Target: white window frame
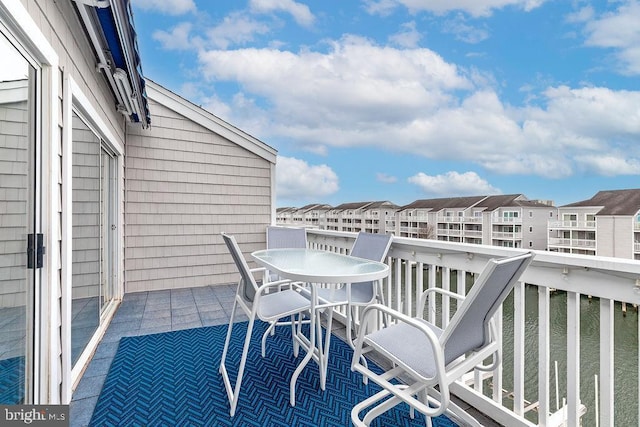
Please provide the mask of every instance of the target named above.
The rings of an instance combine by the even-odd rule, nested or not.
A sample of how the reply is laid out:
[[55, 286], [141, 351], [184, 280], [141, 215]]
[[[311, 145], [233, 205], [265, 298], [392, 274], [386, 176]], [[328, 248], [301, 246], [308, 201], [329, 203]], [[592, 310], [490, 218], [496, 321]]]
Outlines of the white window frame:
[[39, 72], [39, 80], [35, 103], [39, 115], [36, 126], [35, 144], [40, 153], [36, 166], [40, 171], [39, 206], [35, 212], [40, 221], [40, 230], [34, 230], [44, 234], [44, 243], [46, 250], [41, 271], [36, 276], [36, 291], [34, 300], [33, 397], [33, 404], [48, 403], [56, 404], [60, 402], [59, 386], [61, 373], [57, 364], [59, 340], [57, 330], [60, 320], [58, 282], [58, 268], [60, 256], [57, 250], [57, 237], [59, 233], [57, 212], [59, 164], [58, 159], [59, 139], [58, 116], [59, 59], [55, 51], [21, 2], [13, 0], [0, 0], [0, 22], [8, 31], [11, 37], [37, 65]]
[[[67, 155], [63, 157], [62, 172], [62, 207], [63, 211], [62, 224], [63, 241], [62, 256], [63, 329], [62, 334], [63, 362], [63, 392], [70, 402], [72, 391], [77, 385], [98, 344], [117, 308], [117, 302], [107, 306], [100, 318], [100, 323], [94, 335], [74, 365], [71, 364], [71, 303], [72, 279], [72, 156]], [[124, 192], [122, 176], [124, 176], [124, 145], [115, 137], [92, 104], [71, 76], [67, 76], [64, 81], [65, 98], [63, 102], [64, 131], [63, 136], [63, 153], [73, 153], [72, 123], [73, 111], [77, 111], [82, 120], [96, 133], [113, 153], [117, 171], [116, 206], [116, 234], [114, 243], [117, 253], [116, 270], [114, 280], [115, 301], [121, 300], [124, 292], [123, 285], [123, 227], [124, 221], [122, 203]]]

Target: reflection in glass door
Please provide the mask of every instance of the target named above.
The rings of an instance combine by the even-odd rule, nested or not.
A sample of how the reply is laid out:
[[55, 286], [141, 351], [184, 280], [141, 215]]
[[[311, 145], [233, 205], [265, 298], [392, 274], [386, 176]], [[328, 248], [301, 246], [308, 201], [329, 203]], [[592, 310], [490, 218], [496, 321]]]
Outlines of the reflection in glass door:
[[116, 261], [114, 249], [116, 194], [115, 190], [116, 174], [116, 159], [96, 131], [74, 110], [72, 120], [72, 145], [73, 149], [72, 182], [72, 255], [71, 353], [72, 365], [76, 363], [100, 324], [100, 318], [103, 311], [114, 298], [113, 285], [114, 266]]
[[34, 251], [27, 255], [28, 246], [35, 249], [37, 242], [35, 204], [36, 200], [35, 151], [35, 116], [36, 70], [20, 53], [0, 31], [0, 55], [3, 64], [0, 68], [0, 404], [21, 404], [31, 402], [34, 328], [34, 291], [38, 261]]
[[115, 213], [112, 207], [116, 206], [115, 194], [116, 196], [115, 185], [116, 170], [115, 168], [116, 162], [112, 153], [103, 145], [101, 155], [101, 214], [102, 230], [101, 237], [102, 269], [101, 288], [100, 292], [101, 298], [101, 311], [103, 313], [109, 302], [113, 300], [114, 296], [114, 278], [115, 270], [114, 265], [115, 255], [114, 250], [115, 222]]

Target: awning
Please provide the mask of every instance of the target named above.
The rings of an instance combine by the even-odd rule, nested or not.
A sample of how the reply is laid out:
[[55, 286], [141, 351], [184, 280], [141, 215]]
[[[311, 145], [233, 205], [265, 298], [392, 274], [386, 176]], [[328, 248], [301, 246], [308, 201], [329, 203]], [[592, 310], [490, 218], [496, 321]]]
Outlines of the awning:
[[94, 12], [97, 19], [87, 19], [87, 14], [81, 11], [80, 16], [88, 29], [96, 23], [100, 28], [100, 32], [103, 37], [93, 37], [90, 32], [89, 37], [93, 44], [96, 52], [109, 51], [111, 64], [104, 64], [104, 58], [98, 57], [99, 66], [107, 73], [107, 77], [117, 97], [123, 101], [119, 107], [123, 114], [128, 115], [132, 122], [141, 123], [143, 127], [147, 127], [151, 121], [137, 40], [130, 0], [74, 0], [79, 8], [85, 8]]

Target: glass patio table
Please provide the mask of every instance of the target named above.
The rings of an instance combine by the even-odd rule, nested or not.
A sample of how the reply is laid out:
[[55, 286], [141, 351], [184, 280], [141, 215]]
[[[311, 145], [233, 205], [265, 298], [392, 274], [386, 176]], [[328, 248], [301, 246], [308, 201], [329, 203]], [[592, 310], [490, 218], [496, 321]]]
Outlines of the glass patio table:
[[[309, 353], [313, 353], [312, 359], [319, 365], [321, 390], [325, 389], [328, 361], [330, 338], [331, 334], [328, 330], [325, 335], [325, 341], [323, 345], [319, 315], [324, 309], [329, 308], [328, 316], [332, 316], [333, 308], [324, 306], [317, 296], [316, 287], [322, 285], [335, 285], [380, 280], [388, 276], [390, 271], [389, 266], [384, 263], [328, 251], [313, 249], [269, 249], [256, 251], [251, 254], [257, 263], [283, 278], [298, 282], [304, 282], [309, 284], [309, 290], [308, 297], [313, 299], [312, 304], [315, 309], [315, 313], [310, 313], [312, 317], [317, 316], [319, 320], [310, 323], [317, 326], [318, 339], [310, 340], [303, 334], [299, 323], [294, 339]], [[301, 361], [302, 368], [307, 364], [309, 359]], [[315, 344], [311, 349], [313, 340]]]

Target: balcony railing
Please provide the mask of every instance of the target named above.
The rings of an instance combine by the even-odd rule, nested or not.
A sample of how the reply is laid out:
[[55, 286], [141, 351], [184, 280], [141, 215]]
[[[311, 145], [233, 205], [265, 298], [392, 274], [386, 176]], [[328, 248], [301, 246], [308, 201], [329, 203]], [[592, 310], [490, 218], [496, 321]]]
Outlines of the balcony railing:
[[[615, 356], [614, 321], [623, 304], [640, 304], [640, 262], [622, 259], [533, 251], [536, 256], [502, 309], [513, 316], [508, 320], [501, 310], [497, 316], [504, 363], [487, 377], [477, 371], [457, 383], [454, 393], [501, 424], [512, 426], [579, 426], [587, 404], [588, 414], [602, 426], [637, 425], [639, 420], [637, 407], [640, 373], [638, 369], [638, 323], [635, 313], [627, 317], [631, 332], [622, 338], [636, 350], [622, 357], [632, 360], [633, 368], [623, 368], [626, 385], [615, 383], [621, 377], [614, 375], [621, 359]], [[383, 283], [386, 304], [409, 315], [415, 315], [415, 303], [425, 287], [439, 286], [463, 294], [467, 291], [468, 279], [481, 271], [488, 259], [522, 253], [523, 249], [510, 249], [498, 247], [395, 237], [388, 258], [392, 273]], [[355, 239], [355, 233], [308, 230], [310, 246], [346, 253]], [[586, 303], [597, 311], [595, 335], [597, 342], [586, 344], [582, 350], [581, 327], [593, 329], [593, 319], [580, 319]], [[437, 307], [429, 307], [429, 317], [445, 325], [454, 311], [455, 302], [444, 298]], [[566, 331], [561, 346], [564, 350], [561, 357], [551, 351], [559, 329]], [[597, 390], [580, 385], [588, 370], [595, 370]], [[625, 419], [614, 419], [621, 406], [629, 406]], [[581, 364], [581, 360], [590, 350], [597, 361]], [[625, 396], [628, 404], [617, 403]], [[558, 361], [561, 368], [559, 372], [553, 361]], [[530, 305], [533, 301], [535, 311], [532, 315]], [[595, 306], [584, 301], [594, 299]], [[582, 425], [597, 425], [589, 422]]]
[[520, 217], [492, 217], [492, 223], [495, 224], [522, 224], [522, 218]]
[[596, 249], [596, 240], [590, 239], [579, 239], [557, 238], [551, 238], [551, 236], [548, 240], [548, 245], [550, 246], [572, 248], [576, 248], [585, 249], [583, 248]]
[[559, 229], [585, 229], [592, 230], [596, 228], [596, 220], [590, 221], [578, 221], [572, 220], [574, 221], [548, 221], [548, 228]]

